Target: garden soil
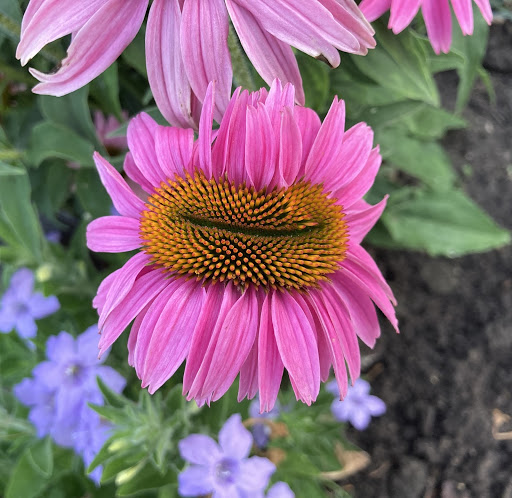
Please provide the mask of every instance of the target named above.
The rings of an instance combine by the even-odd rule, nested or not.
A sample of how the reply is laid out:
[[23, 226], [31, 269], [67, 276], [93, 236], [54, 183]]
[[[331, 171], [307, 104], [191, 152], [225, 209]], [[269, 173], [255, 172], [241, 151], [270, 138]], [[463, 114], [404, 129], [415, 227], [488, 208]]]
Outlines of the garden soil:
[[[371, 380], [372, 392], [387, 402], [387, 412], [382, 418], [374, 419], [366, 431], [359, 433], [353, 429], [348, 430], [348, 438], [371, 455], [371, 463], [366, 469], [344, 481], [346, 488], [358, 498], [512, 498], [512, 437], [505, 432], [512, 431], [512, 323], [512, 246], [482, 254], [456, 259], [432, 258], [419, 253], [381, 250], [371, 251], [397, 296], [401, 335], [396, 335], [388, 325], [383, 326], [382, 336], [374, 350], [365, 358], [367, 378]], [[443, 142], [458, 171], [461, 185], [470, 196], [502, 226], [512, 230], [512, 23], [492, 26], [488, 55], [484, 61], [496, 92], [496, 105], [491, 105], [484, 85], [478, 82], [464, 115], [469, 125], [467, 129], [449, 133]], [[447, 72], [439, 81], [445, 102], [454, 102], [457, 76]]]

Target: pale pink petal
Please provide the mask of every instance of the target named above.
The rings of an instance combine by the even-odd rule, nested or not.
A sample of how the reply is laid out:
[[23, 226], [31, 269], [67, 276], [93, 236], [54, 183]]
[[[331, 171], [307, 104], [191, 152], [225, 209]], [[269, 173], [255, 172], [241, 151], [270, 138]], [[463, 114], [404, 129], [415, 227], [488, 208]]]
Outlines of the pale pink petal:
[[149, 391], [151, 395], [172, 376], [185, 359], [189, 351], [193, 332], [201, 310], [205, 295], [205, 291], [198, 282], [179, 280], [171, 293], [162, 293], [155, 300], [148, 313], [154, 313], [153, 308], [159, 300], [165, 304], [157, 314], [157, 322], [152, 330], [143, 332], [141, 327], [139, 340], [150, 341], [145, 358], [142, 377], [143, 385], [149, 385]]
[[332, 179], [337, 178], [343, 171], [339, 161], [339, 156], [341, 153], [344, 139], [345, 107], [344, 101], [335, 97], [330, 109], [324, 120], [313, 144], [305, 166], [306, 179], [311, 180], [312, 183], [324, 183], [326, 180], [332, 183]]
[[473, 9], [472, 0], [451, 0], [451, 3], [459, 24], [464, 35], [471, 35], [473, 32]]
[[[356, 176], [352, 178], [342, 187], [336, 190], [332, 194], [345, 209], [349, 208], [366, 194], [373, 184], [380, 167], [382, 160], [379, 149], [379, 147], [375, 148], [368, 154], [368, 147], [363, 146], [356, 150], [352, 147], [347, 147], [348, 150], [344, 150], [340, 158], [340, 163], [344, 165], [351, 160], [355, 162], [359, 161], [359, 164], [363, 164]], [[352, 157], [350, 151], [354, 151]], [[371, 150], [371, 141], [369, 147]]]
[[265, 106], [261, 103], [256, 107], [248, 106], [246, 116], [245, 160], [245, 166], [250, 183], [258, 190], [265, 186], [269, 186], [276, 171], [277, 151], [277, 146], [270, 119]]
[[372, 206], [362, 200], [352, 205], [349, 211], [345, 211], [346, 215], [344, 221], [348, 224], [349, 238], [349, 246], [360, 244], [363, 239], [379, 219], [386, 206], [388, 196], [386, 196], [377, 204]]
[[162, 170], [160, 166], [155, 148], [155, 136], [159, 126], [147, 113], [141, 113], [130, 121], [127, 132], [128, 144], [135, 163], [141, 173], [153, 187], [160, 187], [161, 182], [166, 180], [167, 176]]
[[271, 307], [272, 321], [276, 341], [282, 361], [290, 376], [294, 381], [296, 389], [296, 395], [304, 402], [309, 405], [315, 400], [319, 392], [320, 380], [320, 372], [318, 352], [315, 334], [305, 312], [291, 294], [275, 292], [272, 295]]
[[101, 7], [106, 2], [102, 0], [84, 0], [80, 2], [66, 2], [51, 0], [36, 1], [32, 0], [27, 8], [22, 24], [22, 35], [16, 53], [16, 57], [21, 60], [23, 66], [31, 59], [46, 45], [64, 36], [78, 31]]
[[226, 0], [228, 11], [243, 48], [257, 71], [267, 84], [271, 84], [276, 77], [284, 83], [289, 82], [293, 84], [296, 90], [295, 97], [299, 105], [304, 105], [305, 99], [300, 72], [292, 48], [275, 37], [261, 27], [257, 19], [246, 9], [237, 4], [236, 0]]
[[146, 178], [142, 173], [136, 164], [131, 153], [129, 151], [125, 158], [123, 168], [128, 178], [137, 184], [146, 192], [150, 194], [154, 193], [154, 187]]
[[216, 344], [211, 352], [207, 351], [207, 358], [210, 358], [209, 363], [208, 373], [204, 381], [200, 397], [211, 396], [212, 401], [218, 400], [229, 388], [235, 379], [248, 356], [255, 341], [259, 324], [259, 309], [256, 291], [249, 286], [245, 291], [231, 307], [227, 314], [222, 327], [216, 327], [210, 345]]
[[135, 317], [144, 309], [146, 305], [166, 287], [170, 282], [160, 269], [155, 269], [143, 275], [137, 279], [132, 287], [121, 303], [113, 310], [107, 319], [101, 331], [101, 336], [99, 344], [100, 351], [100, 355], [104, 353], [115, 341]]
[[294, 108], [295, 92], [294, 86], [288, 83], [283, 86], [280, 80], [275, 79], [272, 83], [270, 90], [264, 104], [266, 108], [276, 136], [278, 136], [281, 128], [281, 114], [284, 107]]
[[116, 209], [120, 214], [125, 216], [138, 219], [141, 213], [144, 209], [144, 203], [136, 196], [116, 169], [95, 151], [93, 157], [102, 182], [111, 198]]
[[395, 0], [392, 4], [391, 12], [389, 22], [389, 28], [391, 28], [395, 34], [397, 34], [404, 30], [412, 21], [416, 15], [422, 3], [422, 0], [409, 0], [406, 2], [398, 2]]
[[353, 0], [319, 0], [322, 5], [332, 14], [338, 23], [349, 31], [353, 35], [354, 35], [360, 44], [362, 49], [365, 47], [372, 48], [376, 47], [376, 42], [373, 36], [375, 32], [357, 5]]
[[94, 297], [92, 302], [93, 308], [98, 310], [98, 314], [101, 314], [105, 304], [108, 293], [117, 276], [121, 270], [120, 268], [109, 275], [101, 282], [99, 286], [95, 297]]
[[450, 7], [448, 0], [422, 0], [422, 11], [429, 39], [436, 54], [449, 52], [452, 39], [452, 23]]
[[145, 307], [137, 316], [134, 321], [131, 328], [127, 344], [128, 354], [128, 362], [130, 366], [135, 367], [135, 354], [136, 346], [138, 338], [138, 333], [143, 320], [145, 316], [153, 301], [150, 301]]
[[206, 2], [202, 0], [186, 0], [183, 5], [181, 37], [181, 45], [185, 68], [191, 87], [200, 100], [203, 101], [210, 81], [216, 81], [215, 119], [219, 122], [227, 107], [231, 93], [232, 77], [232, 71], [230, 54], [227, 43], [229, 27], [229, 19], [224, 0], [210, 0]]
[[131, 289], [135, 281], [139, 275], [150, 263], [150, 258], [145, 252], [139, 252], [127, 261], [120, 269], [115, 272], [115, 278], [110, 285], [102, 311], [101, 310], [98, 325], [101, 329], [112, 310], [121, 302]]
[[372, 22], [382, 16], [386, 11], [390, 9], [392, 0], [363, 0], [359, 5], [360, 9], [368, 21]]
[[178, 0], [154, 0], [148, 17], [146, 33], [146, 60], [149, 83], [157, 106], [169, 123], [185, 128], [195, 128], [196, 124], [192, 116], [191, 105], [191, 89], [186, 73], [180, 47], [181, 17], [181, 12]]
[[159, 126], [156, 130], [155, 137], [155, 149], [160, 168], [166, 180], [174, 180], [176, 175], [184, 178], [186, 172], [191, 170], [191, 161], [194, 142], [194, 133], [192, 129], [185, 129]]
[[120, 216], [107, 216], [93, 220], [87, 227], [87, 245], [89, 249], [95, 252], [113, 252], [113, 253], [130, 251], [141, 247], [141, 241], [139, 235], [140, 222], [136, 219]]
[[[246, 0], [237, 0], [238, 4], [250, 11], [264, 29], [280, 40], [314, 57], [323, 56], [332, 67], [337, 67], [341, 61], [337, 49], [351, 53], [364, 53], [356, 37], [336, 21], [331, 13], [315, 0], [298, 0], [291, 2], [284, 0], [261, 0], [257, 2]], [[308, 22], [304, 22], [306, 18]]]
[[368, 295], [358, 286], [353, 284], [351, 280], [345, 276], [344, 271], [338, 271], [330, 277], [333, 283], [333, 289], [337, 292], [347, 308], [352, 323], [357, 334], [366, 345], [373, 348], [377, 339], [380, 335], [380, 328], [375, 307]]
[[260, 323], [258, 335], [258, 377], [260, 408], [261, 413], [271, 411], [277, 398], [283, 374], [284, 367], [275, 338], [270, 307], [270, 298], [268, 293], [263, 302], [260, 314]]
[[62, 62], [58, 71], [50, 75], [31, 69], [30, 73], [42, 82], [33, 88], [34, 93], [62, 96], [83, 86], [107, 69], [117, 58], [134, 38], [142, 23], [148, 4], [148, 0], [110, 0], [101, 7], [78, 32], [73, 38], [68, 50], [68, 55]]

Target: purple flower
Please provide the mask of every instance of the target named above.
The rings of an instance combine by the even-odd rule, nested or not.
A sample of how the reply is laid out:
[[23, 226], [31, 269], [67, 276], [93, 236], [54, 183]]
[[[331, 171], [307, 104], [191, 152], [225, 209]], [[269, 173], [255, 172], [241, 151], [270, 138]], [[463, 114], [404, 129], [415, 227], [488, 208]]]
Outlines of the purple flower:
[[7, 333], [15, 328], [22, 339], [29, 339], [35, 337], [37, 330], [37, 326], [35, 320], [43, 318], [56, 312], [60, 307], [58, 299], [54, 296], [44, 297], [40, 292], [34, 292], [34, 277], [33, 272], [26, 268], [21, 268], [13, 274], [9, 287], [3, 295], [0, 305], [0, 332]]
[[[249, 414], [251, 418], [259, 418], [273, 420], [277, 418], [282, 410], [278, 400], [271, 411], [260, 413], [260, 404], [259, 397], [256, 397], [251, 403], [249, 407]], [[261, 449], [266, 448], [270, 438], [271, 432], [271, 428], [262, 422], [261, 424], [254, 424], [251, 429], [255, 445]]]
[[29, 419], [35, 427], [39, 438], [49, 434], [58, 445], [74, 448], [76, 452], [82, 455], [87, 466], [108, 436], [108, 425], [101, 420], [98, 414], [89, 407], [88, 403], [103, 404], [103, 398], [95, 378], [100, 377], [109, 388], [116, 392], [121, 392], [127, 381], [111, 367], [103, 366], [97, 356], [97, 346], [98, 328], [95, 324], [74, 340], [70, 334], [63, 332], [48, 339], [46, 346], [47, 360], [37, 365], [32, 372], [33, 377], [24, 379], [14, 387], [14, 394], [24, 404], [30, 407]]
[[[379, 398], [369, 394], [370, 388], [370, 384], [366, 381], [362, 379], [357, 379], [353, 386], [349, 386], [346, 397], [341, 401], [338, 399], [334, 400], [331, 406], [331, 412], [336, 419], [343, 422], [349, 421], [357, 430], [362, 430], [366, 429], [370, 422], [372, 416], [379, 416], [385, 413], [386, 409], [385, 403]], [[336, 381], [334, 380], [327, 384], [326, 389], [338, 398], [340, 395]]]
[[287, 483], [281, 481], [274, 484], [269, 490], [265, 498], [294, 498], [295, 495]]
[[243, 425], [239, 414], [234, 414], [226, 422], [219, 433], [219, 445], [210, 437], [199, 434], [193, 434], [180, 441], [179, 448], [182, 458], [191, 464], [178, 477], [179, 486], [178, 491], [182, 496], [191, 497], [205, 495], [212, 493], [212, 498], [259, 498], [264, 496], [264, 491], [275, 468], [274, 464], [265, 458], [255, 456], [248, 459], [253, 440], [251, 434]]

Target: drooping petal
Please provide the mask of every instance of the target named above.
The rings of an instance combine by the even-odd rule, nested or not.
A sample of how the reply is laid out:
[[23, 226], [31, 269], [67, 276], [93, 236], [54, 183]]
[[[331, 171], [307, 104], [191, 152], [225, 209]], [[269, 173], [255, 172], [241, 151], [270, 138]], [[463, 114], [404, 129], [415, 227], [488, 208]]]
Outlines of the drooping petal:
[[349, 246], [360, 244], [363, 239], [379, 219], [386, 206], [388, 196], [387, 196], [377, 204], [373, 206], [370, 205], [363, 200], [361, 200], [351, 206], [350, 210], [346, 211], [345, 221], [348, 225], [349, 229]]
[[101, 329], [109, 315], [115, 308], [125, 297], [131, 289], [135, 281], [143, 270], [150, 262], [149, 256], [143, 252], [139, 252], [128, 260], [120, 269], [115, 272], [115, 276], [109, 284], [108, 290], [104, 302], [99, 318], [98, 325]]
[[229, 20], [224, 0], [210, 0], [206, 2], [199, 0], [188, 0], [183, 4], [181, 38], [181, 45], [185, 68], [191, 87], [200, 100], [203, 101], [210, 81], [216, 81], [215, 119], [219, 122], [227, 107], [231, 93], [232, 73], [230, 54], [227, 43], [229, 27]]
[[145, 274], [136, 280], [129, 292], [110, 314], [105, 323], [101, 331], [101, 337], [99, 343], [100, 355], [104, 353], [113, 343], [136, 316], [143, 310], [145, 306], [169, 284], [169, 280], [162, 274], [160, 269], [156, 269]]
[[451, 3], [459, 24], [464, 35], [471, 35], [473, 32], [473, 9], [472, 0], [451, 0]]
[[240, 371], [239, 390], [237, 399], [240, 403], [246, 396], [249, 399], [253, 399], [258, 390], [258, 342], [255, 340], [247, 358], [241, 368]]
[[389, 22], [389, 28], [391, 28], [395, 34], [397, 34], [404, 30], [412, 21], [416, 15], [422, 3], [422, 0], [410, 0], [407, 2], [393, 2]]
[[362, 0], [362, 2], [358, 5], [364, 15], [368, 21], [372, 22], [382, 16], [386, 11], [390, 9], [392, 0]]
[[146, 33], [146, 60], [149, 83], [157, 106], [169, 123], [185, 128], [195, 128], [196, 124], [192, 116], [191, 105], [191, 89], [186, 73], [180, 47], [181, 23], [181, 12], [179, 0], [154, 0], [148, 17]]
[[289, 45], [278, 39], [262, 28], [253, 14], [233, 0], [226, 0], [228, 11], [243, 48], [257, 71], [267, 84], [271, 84], [276, 78], [285, 83], [289, 82], [293, 84], [296, 90], [295, 97], [299, 105], [304, 105], [305, 99], [300, 72], [293, 51]]
[[142, 173], [135, 162], [131, 153], [129, 151], [125, 158], [123, 168], [126, 174], [131, 180], [137, 184], [146, 192], [151, 194], [155, 191], [153, 186]]
[[235, 379], [253, 346], [256, 337], [259, 324], [259, 315], [258, 302], [255, 290], [249, 287], [245, 291], [231, 307], [221, 327], [216, 327], [205, 359], [209, 360], [209, 368], [202, 387], [201, 397], [212, 395], [212, 401], [219, 399], [229, 388]]
[[452, 23], [450, 7], [448, 0], [422, 0], [422, 11], [429, 39], [436, 54], [449, 52], [452, 39]]
[[96, 152], [93, 156], [101, 180], [112, 200], [115, 208], [121, 215], [138, 219], [141, 213], [144, 209], [144, 203], [133, 192], [126, 182], [113, 166]]
[[272, 320], [276, 341], [282, 361], [294, 382], [297, 396], [304, 402], [309, 405], [315, 400], [319, 392], [320, 380], [320, 373], [318, 353], [315, 334], [305, 312], [291, 294], [273, 292], [271, 304]]
[[265, 412], [272, 410], [277, 398], [282, 378], [284, 367], [277, 345], [274, 333], [274, 328], [272, 322], [272, 314], [270, 308], [270, 300], [269, 295], [266, 295], [262, 305], [260, 316], [260, 323], [258, 335], [258, 360], [260, 411]]
[[141, 241], [139, 237], [139, 220], [121, 216], [107, 216], [93, 220], [87, 227], [87, 245], [90, 250], [97, 252], [124, 252], [139, 248], [141, 245]]
[[66, 57], [57, 72], [52, 74], [45, 74], [33, 69], [30, 70], [31, 74], [42, 82], [33, 88], [34, 93], [62, 96], [75, 90], [85, 85], [108, 68], [124, 50], [133, 39], [141, 26], [148, 4], [148, 0], [111, 0], [99, 8], [96, 12], [78, 32], [73, 38]]
[[[151, 337], [145, 360], [143, 374], [143, 384], [148, 384], [150, 394], [152, 394], [169, 379], [183, 362], [189, 351], [193, 332], [200, 313], [205, 296], [205, 292], [199, 283], [191, 281], [180, 282], [171, 295], [167, 297], [165, 305], [161, 311]], [[154, 301], [162, 299], [163, 293]]]
[[475, 0], [475, 2], [480, 10], [484, 18], [489, 25], [492, 23], [493, 18], [493, 14], [491, 6], [489, 0]]

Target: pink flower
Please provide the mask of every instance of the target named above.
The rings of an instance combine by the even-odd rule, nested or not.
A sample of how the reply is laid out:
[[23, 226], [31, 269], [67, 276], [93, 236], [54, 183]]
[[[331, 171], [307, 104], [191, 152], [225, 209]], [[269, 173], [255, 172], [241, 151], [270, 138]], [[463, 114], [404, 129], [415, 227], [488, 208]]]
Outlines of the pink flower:
[[[449, 0], [363, 0], [359, 6], [368, 20], [373, 21], [383, 15], [386, 11], [390, 10], [389, 28], [396, 34], [404, 30], [411, 22], [421, 7], [427, 30], [428, 36], [434, 50], [438, 55], [440, 52], [449, 53], [452, 39], [452, 19]], [[456, 17], [464, 35], [471, 35], [473, 31], [473, 13], [472, 0], [450, 0]], [[489, 0], [474, 0], [489, 25], [493, 16]]]
[[[322, 58], [335, 68], [340, 62], [339, 50], [362, 55], [375, 46], [372, 29], [353, 0], [222, 0], [154, 0], [148, 16], [146, 36], [146, 56], [149, 82], [157, 105], [167, 120], [175, 126], [196, 127], [209, 81], [216, 81], [217, 93], [215, 115], [218, 120], [226, 110], [231, 94], [232, 70], [227, 41], [230, 16], [244, 49], [262, 78], [269, 84], [276, 77], [293, 83], [297, 88], [297, 102], [304, 103], [301, 78], [291, 46], [316, 57]], [[22, 22], [20, 43], [16, 54], [23, 66], [47, 44], [68, 34], [73, 35], [67, 56], [54, 74], [45, 74], [34, 69], [29, 71], [41, 82], [32, 89], [37, 93], [59, 96], [72, 92], [89, 82], [108, 68], [135, 37], [145, 17], [149, 0], [30, 0]]]
[[[105, 147], [111, 156], [120, 154], [127, 149], [127, 139], [124, 135], [113, 137], [109, 136], [120, 127], [120, 124], [116, 117], [112, 115], [105, 117], [101, 111], [95, 111], [94, 116], [94, 123], [97, 134], [100, 141]], [[124, 121], [128, 119], [128, 114], [125, 112], [122, 113]]]
[[239, 398], [259, 396], [262, 412], [273, 408], [285, 367], [297, 398], [308, 404], [316, 400], [321, 380], [326, 382], [332, 364], [343, 397], [348, 385], [347, 365], [352, 382], [360, 375], [360, 355], [357, 337], [372, 348], [380, 332], [374, 302], [397, 329], [392, 293], [375, 264], [360, 243], [382, 213], [387, 199], [372, 207], [361, 198], [371, 186], [382, 161], [378, 147], [373, 148], [373, 131], [362, 122], [344, 132], [345, 104], [336, 97], [323, 123], [312, 110], [294, 105], [295, 87], [275, 81], [268, 93], [264, 88], [253, 94], [237, 89], [218, 130], [212, 132], [214, 85], [209, 85], [201, 118], [198, 139], [194, 142], [194, 131], [160, 126], [144, 113], [131, 120], [128, 130], [129, 149], [124, 171], [150, 195], [146, 204], [134, 195], [119, 173], [97, 153], [94, 157], [101, 179], [121, 216], [99, 218], [90, 223], [86, 232], [89, 249], [99, 252], [138, 251], [126, 264], [103, 281], [93, 302], [100, 315], [100, 354], [104, 353], [134, 319], [128, 342], [129, 362], [151, 394], [164, 384], [186, 359], [183, 388], [188, 397], [201, 403], [219, 400], [240, 373]]

